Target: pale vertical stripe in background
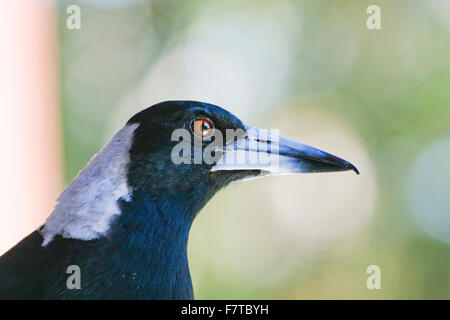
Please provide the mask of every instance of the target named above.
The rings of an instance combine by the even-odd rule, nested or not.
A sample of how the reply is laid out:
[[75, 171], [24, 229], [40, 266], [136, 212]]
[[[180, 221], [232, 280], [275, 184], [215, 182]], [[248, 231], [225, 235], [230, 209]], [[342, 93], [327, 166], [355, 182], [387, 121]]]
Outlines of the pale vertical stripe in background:
[[56, 12], [53, 1], [0, 1], [0, 98], [2, 119], [0, 129], [0, 255], [43, 223], [51, 210], [62, 184], [61, 173], [60, 116], [58, 109]]

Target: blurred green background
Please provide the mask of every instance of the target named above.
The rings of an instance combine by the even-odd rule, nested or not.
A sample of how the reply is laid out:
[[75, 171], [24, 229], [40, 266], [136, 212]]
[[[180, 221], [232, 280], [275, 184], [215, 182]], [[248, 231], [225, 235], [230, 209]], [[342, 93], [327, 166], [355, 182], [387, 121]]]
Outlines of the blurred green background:
[[[193, 99], [217, 104], [231, 111], [251, 125], [279, 129], [280, 133], [336, 154], [357, 165], [362, 174], [337, 173], [266, 178], [231, 185], [210, 201], [194, 222], [189, 241], [189, 260], [197, 299], [450, 299], [450, 1], [355, 1], [293, 1], [259, 1], [163, 0], [158, 1], [86, 0], [59, 2], [60, 86], [63, 111], [65, 181], [69, 182], [106, 141], [137, 111], [160, 101], [171, 99]], [[81, 30], [70, 30], [66, 27], [67, 7], [75, 3], [81, 8]], [[366, 9], [371, 3], [381, 7], [381, 30], [368, 30]], [[369, 265], [379, 265], [381, 272], [381, 289], [369, 290], [366, 285]]]

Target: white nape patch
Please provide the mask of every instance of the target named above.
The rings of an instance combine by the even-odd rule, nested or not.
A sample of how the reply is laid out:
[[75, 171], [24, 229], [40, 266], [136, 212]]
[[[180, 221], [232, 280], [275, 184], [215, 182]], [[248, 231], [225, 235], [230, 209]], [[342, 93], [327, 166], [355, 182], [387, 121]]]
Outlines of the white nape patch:
[[129, 152], [132, 145], [134, 132], [139, 124], [127, 125], [117, 132], [109, 142], [90, 160], [88, 164], [66, 188], [61, 194], [53, 211], [46, 221], [44, 228], [40, 231], [44, 239], [42, 246], [46, 246], [57, 234], [67, 238], [71, 238], [83, 240], [92, 240], [105, 236], [109, 229], [109, 225], [112, 217], [121, 213], [117, 200], [122, 199], [128, 200], [131, 192], [127, 184], [126, 173], [130, 157]]

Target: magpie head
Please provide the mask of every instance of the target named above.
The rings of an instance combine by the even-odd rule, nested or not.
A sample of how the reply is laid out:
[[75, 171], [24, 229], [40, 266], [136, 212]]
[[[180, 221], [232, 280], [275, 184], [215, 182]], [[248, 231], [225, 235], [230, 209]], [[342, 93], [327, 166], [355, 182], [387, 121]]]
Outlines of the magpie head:
[[[133, 143], [130, 149], [130, 162], [128, 170], [128, 182], [133, 188], [146, 191], [151, 193], [157, 191], [166, 194], [185, 192], [191, 192], [195, 194], [212, 194], [231, 181], [258, 174], [259, 170], [241, 171], [212, 171], [216, 161], [222, 152], [218, 149], [223, 149], [227, 142], [223, 140], [215, 140], [221, 132], [225, 138], [225, 131], [245, 132], [245, 126], [240, 119], [229, 112], [217, 106], [205, 103], [193, 101], [167, 101], [152, 106], [138, 113], [129, 120], [127, 125], [137, 124], [138, 126], [134, 133]], [[209, 157], [203, 156], [210, 150]]]
[[[41, 232], [44, 237], [44, 245], [48, 244], [56, 235], [85, 240], [99, 239], [109, 233], [111, 221], [125, 210], [119, 207], [118, 203], [129, 203], [127, 211], [163, 211], [178, 212], [178, 216], [193, 218], [205, 203], [221, 188], [234, 181], [263, 176], [296, 173], [354, 170], [358, 174], [357, 169], [348, 162], [325, 152], [281, 136], [277, 132], [260, 129], [244, 124], [240, 119], [218, 106], [194, 101], [167, 101], [152, 106], [136, 114], [86, 166], [61, 194], [55, 207]], [[158, 208], [142, 208], [154, 205]]]
[[151, 192], [157, 189], [167, 193], [184, 192], [201, 193], [211, 196], [222, 187], [233, 181], [262, 176], [295, 173], [340, 171], [349, 170], [358, 171], [352, 164], [335, 156], [279, 135], [275, 132], [256, 128], [245, 124], [231, 113], [215, 105], [193, 101], [166, 101], [148, 108], [138, 113], [128, 121], [128, 125], [138, 124], [130, 152], [128, 182], [132, 187]]
[[[224, 109], [210, 104], [192, 101], [167, 101], [145, 109], [131, 118], [63, 191], [53, 211], [40, 231], [44, 239], [42, 246], [47, 246], [56, 238], [53, 248], [70, 243], [76, 247], [95, 248], [95, 256], [100, 262], [92, 262], [92, 251], [87, 252], [89, 264], [95, 266], [95, 278], [104, 273], [110, 283], [111, 276], [120, 275], [116, 290], [126, 297], [140, 295], [145, 298], [175, 298], [192, 299], [193, 295], [187, 260], [187, 241], [190, 227], [195, 216], [206, 202], [221, 188], [233, 181], [269, 175], [296, 173], [352, 170], [359, 173], [352, 164], [335, 156], [279, 135], [276, 131], [269, 131], [249, 126]], [[79, 242], [61, 241], [60, 237], [88, 241], [97, 239], [86, 247]], [[126, 274], [136, 275], [140, 281], [127, 280]], [[98, 272], [98, 266], [107, 266], [108, 271]]]

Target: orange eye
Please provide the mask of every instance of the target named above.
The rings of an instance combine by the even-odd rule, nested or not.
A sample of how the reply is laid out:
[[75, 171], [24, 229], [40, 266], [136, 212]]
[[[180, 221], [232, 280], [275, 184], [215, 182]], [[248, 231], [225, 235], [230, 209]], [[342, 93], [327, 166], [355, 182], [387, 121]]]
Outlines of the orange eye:
[[192, 131], [198, 136], [201, 137], [205, 137], [211, 134], [214, 127], [212, 121], [208, 119], [204, 118], [198, 118], [194, 120], [193, 119], [191, 126]]

